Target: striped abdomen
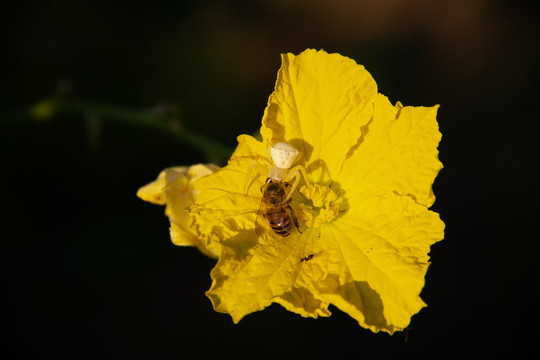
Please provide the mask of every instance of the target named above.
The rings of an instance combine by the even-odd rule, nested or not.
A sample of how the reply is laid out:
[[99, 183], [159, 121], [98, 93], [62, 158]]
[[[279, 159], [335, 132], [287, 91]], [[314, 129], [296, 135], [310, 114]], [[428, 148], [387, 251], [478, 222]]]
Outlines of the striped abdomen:
[[279, 206], [271, 209], [266, 213], [265, 217], [268, 223], [275, 233], [279, 235], [284, 237], [290, 235], [292, 232], [292, 228], [293, 226], [289, 215], [286, 210], [285, 206], [289, 205], [285, 205], [283, 206]]

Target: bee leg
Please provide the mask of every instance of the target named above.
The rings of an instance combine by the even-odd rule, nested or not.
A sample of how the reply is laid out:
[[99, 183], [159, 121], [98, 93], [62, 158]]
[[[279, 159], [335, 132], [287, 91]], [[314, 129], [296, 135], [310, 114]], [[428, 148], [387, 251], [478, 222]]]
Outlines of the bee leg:
[[299, 224], [296, 216], [294, 211], [293, 210], [290, 205], [287, 205], [289, 212], [292, 217], [294, 223], [299, 233], [302, 234], [302, 231], [300, 231]]

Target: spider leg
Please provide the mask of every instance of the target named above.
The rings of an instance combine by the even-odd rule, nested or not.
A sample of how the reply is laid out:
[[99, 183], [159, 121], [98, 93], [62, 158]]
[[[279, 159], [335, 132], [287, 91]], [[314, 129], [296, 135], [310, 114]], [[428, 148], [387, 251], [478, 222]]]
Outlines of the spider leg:
[[252, 163], [249, 167], [247, 171], [244, 183], [244, 196], [246, 196], [248, 192], [249, 188], [249, 187], [251, 184], [251, 182], [249, 181], [251, 173], [256, 164]]
[[290, 189], [284, 201], [284, 202], [289, 201], [293, 193], [297, 187], [299, 183], [300, 179], [300, 175], [297, 170], [294, 172], [289, 172], [286, 178], [286, 183], [294, 178], [295, 179], [293, 184], [290, 187]]
[[283, 180], [287, 183], [293, 179], [295, 179], [287, 196], [285, 200], [285, 202], [289, 200], [299, 184], [301, 176], [302, 177], [303, 177], [305, 182], [308, 187], [311, 186], [311, 185], [307, 177], [306, 171], [304, 167], [300, 165], [298, 165], [289, 170], [289, 171], [287, 175]]
[[[244, 195], [247, 196], [249, 188], [253, 182], [259, 174], [256, 170], [256, 175], [253, 177], [251, 177], [252, 172], [254, 168], [256, 168], [258, 164], [252, 159], [251, 158], [250, 163], [251, 163], [246, 173], [246, 177], [244, 183]], [[261, 161], [268, 167], [272, 166], [271, 165], [266, 159], [259, 159], [259, 161]]]

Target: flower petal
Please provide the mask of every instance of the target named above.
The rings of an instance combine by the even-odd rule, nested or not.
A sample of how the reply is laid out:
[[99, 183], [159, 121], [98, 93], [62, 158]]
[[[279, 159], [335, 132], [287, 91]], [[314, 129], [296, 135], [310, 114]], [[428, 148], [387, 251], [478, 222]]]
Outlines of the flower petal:
[[372, 103], [377, 94], [377, 86], [370, 74], [353, 60], [343, 56], [310, 49], [297, 56], [290, 54], [282, 54], [282, 63], [274, 91], [270, 97], [263, 118], [261, 132], [264, 142], [269, 141], [271, 145], [281, 141], [287, 142], [302, 152], [311, 182], [324, 182], [337, 175], [349, 150], [357, 141], [360, 136], [361, 127], [369, 121], [372, 115]]
[[[213, 303], [216, 311], [228, 312], [236, 323], [245, 315], [264, 308], [274, 302], [278, 303], [286, 308], [303, 316], [329, 316], [328, 303], [315, 298], [308, 287], [314, 278], [322, 278], [323, 273], [312, 260], [309, 265], [300, 260], [308, 255], [306, 251], [318, 251], [312, 243], [316, 236], [295, 233], [285, 238], [268, 234], [259, 238], [255, 232], [255, 223], [262, 196], [260, 189], [266, 178], [267, 167], [258, 163], [256, 159], [264, 159], [266, 154], [265, 145], [244, 134], [238, 138], [239, 144], [228, 165], [210, 176], [198, 179], [193, 185], [195, 189], [202, 189], [196, 200], [196, 204], [190, 207], [193, 227], [206, 247], [212, 248], [217, 244], [221, 249], [220, 259], [211, 273], [213, 284], [207, 295]], [[243, 192], [247, 183], [247, 193]]]
[[327, 266], [328, 275], [325, 280], [317, 284], [317, 296], [330, 302], [353, 317], [363, 326], [376, 331], [382, 330], [390, 333], [403, 329], [409, 324], [411, 316], [415, 314], [426, 304], [418, 297], [424, 285], [424, 277], [429, 264], [428, 252], [431, 245], [443, 238], [444, 224], [437, 214], [416, 203], [409, 197], [390, 194], [369, 199], [353, 207], [333, 224], [323, 229], [321, 240], [326, 242], [326, 250]]
[[[192, 225], [204, 247], [221, 249], [221, 256], [211, 274], [214, 283], [207, 293], [217, 311], [228, 312], [236, 323], [245, 315], [262, 309], [275, 302], [303, 316], [330, 316], [328, 305], [333, 304], [353, 317], [363, 326], [375, 331], [393, 332], [404, 329], [412, 318], [425, 304], [420, 297], [429, 261], [429, 246], [443, 238], [444, 224], [436, 214], [426, 209], [434, 202], [431, 185], [442, 165], [437, 158], [437, 147], [440, 137], [435, 117], [437, 108], [420, 108], [392, 106], [384, 96], [377, 94], [376, 84], [364, 68], [350, 59], [320, 51], [308, 50], [298, 56], [284, 55], [274, 93], [270, 96], [261, 127], [262, 143], [246, 135], [238, 137], [239, 144], [227, 166], [214, 174], [196, 181], [193, 189], [201, 191], [191, 209]], [[299, 211], [301, 233], [295, 232], [284, 239], [270, 232], [258, 237], [254, 230], [262, 195], [260, 189], [268, 174], [267, 146], [286, 141], [304, 154], [299, 165], [304, 165], [313, 186], [296, 189], [292, 196], [292, 208]]]
[[442, 167], [441, 163], [438, 159], [437, 147], [441, 137], [436, 119], [437, 107], [402, 107], [399, 103], [393, 107], [385, 96], [379, 95], [375, 103], [375, 109], [373, 119], [364, 127], [362, 136], [351, 154], [344, 163], [338, 178], [349, 199], [358, 202], [362, 199], [390, 193], [394, 193], [411, 196], [415, 201], [428, 207], [432, 205], [435, 200], [432, 190], [433, 181]]
[[137, 193], [137, 196], [146, 201], [161, 205], [166, 205], [165, 212], [171, 222], [170, 231], [171, 240], [174, 244], [180, 246], [197, 246], [202, 252], [211, 257], [217, 258], [219, 253], [219, 248], [209, 249], [203, 245], [193, 231], [189, 227], [190, 217], [186, 207], [193, 202], [196, 194], [192, 187], [192, 182], [197, 179], [213, 173], [219, 168], [212, 164], [197, 164], [189, 167], [185, 166], [168, 168], [162, 171], [158, 176], [156, 180], [140, 188]]
[[143, 200], [154, 204], [161, 205], [166, 205], [166, 199], [165, 192], [164, 190], [168, 183], [174, 182], [180, 177], [185, 174], [187, 174], [188, 166], [183, 166], [181, 167], [176, 167], [168, 168], [160, 172], [156, 180], [153, 181], [146, 185], [145, 185], [138, 189], [137, 196]]
[[[274, 302], [279, 303], [287, 309], [306, 317], [329, 316], [328, 302], [314, 297], [312, 290], [307, 288], [308, 284], [323, 276], [321, 272], [314, 276], [318, 272], [308, 269], [307, 264], [302, 261], [306, 245], [306, 241], [310, 241], [308, 236], [301, 236], [297, 233], [286, 238], [265, 235], [257, 240], [253, 232], [249, 233], [243, 232], [223, 243], [222, 256], [211, 273], [213, 284], [207, 295], [211, 300], [216, 311], [229, 313], [236, 323], [247, 314], [263, 309]], [[252, 244], [246, 248], [246, 244]]]
[[[197, 196], [195, 204], [189, 207], [192, 218], [191, 226], [206, 245], [210, 247], [218, 246], [225, 239], [236, 236], [240, 231], [253, 230], [261, 199], [260, 188], [266, 178], [261, 177], [257, 169], [258, 164], [256, 160], [263, 157], [266, 152], [264, 145], [248, 135], [238, 136], [239, 143], [236, 150], [226, 166], [210, 176], [200, 178], [193, 182], [194, 191], [200, 191]], [[255, 170], [249, 171], [252, 166]]]

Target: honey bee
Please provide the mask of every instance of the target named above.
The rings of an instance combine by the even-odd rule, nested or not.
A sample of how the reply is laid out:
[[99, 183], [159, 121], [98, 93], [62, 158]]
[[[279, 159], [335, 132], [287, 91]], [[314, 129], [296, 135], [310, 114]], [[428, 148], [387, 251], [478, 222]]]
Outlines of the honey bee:
[[260, 235], [264, 230], [262, 218], [277, 235], [284, 237], [289, 236], [293, 231], [293, 224], [300, 233], [298, 221], [294, 212], [290, 205], [292, 199], [287, 199], [287, 194], [286, 189], [290, 184], [277, 179], [268, 178], [265, 185], [262, 188], [263, 195], [260, 207], [257, 216], [256, 233]]
[[[255, 230], [258, 235], [262, 234], [265, 228], [270, 227], [275, 234], [284, 237], [289, 236], [293, 231], [293, 224], [300, 233], [298, 221], [294, 212], [290, 205], [292, 200], [291, 196], [299, 184], [301, 176], [303, 177], [306, 185], [311, 186], [307, 178], [305, 169], [302, 165], [291, 166], [301, 155], [299, 151], [287, 143], [282, 142], [274, 145], [270, 148], [268, 156], [274, 163], [268, 163], [269, 167], [268, 176], [265, 183], [261, 188], [263, 194], [256, 221]], [[246, 178], [245, 194], [249, 185], [247, 181], [251, 167]], [[293, 184], [288, 183], [294, 179]]]

